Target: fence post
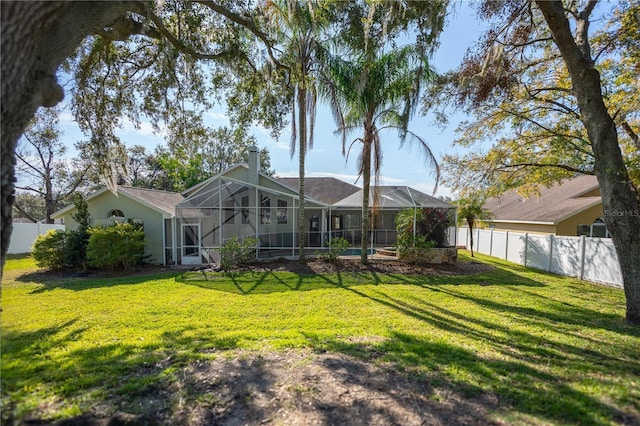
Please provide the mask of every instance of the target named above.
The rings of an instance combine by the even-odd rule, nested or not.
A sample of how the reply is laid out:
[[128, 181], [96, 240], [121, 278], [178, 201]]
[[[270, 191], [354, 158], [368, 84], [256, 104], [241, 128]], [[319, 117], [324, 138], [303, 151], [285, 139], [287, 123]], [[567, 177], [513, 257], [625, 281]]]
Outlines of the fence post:
[[508, 258], [508, 249], [509, 237], [509, 233], [508, 229], [505, 233], [505, 239], [506, 237], [505, 244], [505, 253], [504, 260], [507, 260]]
[[549, 256], [547, 268], [547, 272], [551, 272], [552, 267], [553, 249], [554, 236], [555, 235], [551, 234], [549, 236]]
[[581, 235], [580, 240], [580, 268], [579, 279], [583, 280], [584, 276], [585, 257], [586, 245], [586, 239], [585, 235]]
[[527, 260], [528, 254], [527, 256], [528, 250], [528, 233], [525, 233], [524, 236], [525, 236], [524, 255], [524, 264], [523, 266], [527, 267]]
[[493, 247], [493, 241], [494, 229], [491, 229], [490, 232], [490, 246], [489, 255], [492, 256], [493, 256], [493, 251], [492, 253]]

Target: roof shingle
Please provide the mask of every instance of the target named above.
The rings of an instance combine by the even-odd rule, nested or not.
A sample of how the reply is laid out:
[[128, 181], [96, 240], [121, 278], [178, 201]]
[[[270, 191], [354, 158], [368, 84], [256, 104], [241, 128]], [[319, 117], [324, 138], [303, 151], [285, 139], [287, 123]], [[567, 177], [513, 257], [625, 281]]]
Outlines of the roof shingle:
[[554, 185], [548, 188], [541, 188], [538, 197], [525, 198], [513, 191], [506, 192], [500, 196], [487, 199], [484, 207], [493, 213], [495, 221], [525, 221], [530, 222], [557, 223], [596, 205], [601, 202], [597, 180], [595, 176], [583, 175]]

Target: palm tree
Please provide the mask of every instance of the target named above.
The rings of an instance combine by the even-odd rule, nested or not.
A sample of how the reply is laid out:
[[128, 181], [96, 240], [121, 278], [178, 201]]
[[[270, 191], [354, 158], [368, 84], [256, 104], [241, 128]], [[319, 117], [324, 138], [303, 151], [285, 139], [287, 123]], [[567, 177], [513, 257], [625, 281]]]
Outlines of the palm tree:
[[459, 225], [465, 220], [469, 228], [471, 257], [474, 257], [473, 246], [473, 228], [475, 224], [478, 224], [491, 219], [493, 215], [490, 211], [484, 208], [485, 198], [480, 195], [467, 195], [455, 202], [458, 208], [457, 212]]
[[[383, 52], [370, 44], [365, 52], [356, 56], [350, 61], [335, 57], [322, 61], [327, 64], [321, 89], [323, 96], [329, 103], [338, 126], [337, 132], [342, 134], [343, 155], [347, 155], [355, 143], [362, 143], [362, 149], [358, 159], [359, 173], [363, 180], [361, 263], [368, 264], [368, 234], [370, 223], [370, 211], [369, 206], [371, 177], [373, 172], [374, 185], [378, 186], [380, 169], [382, 162], [382, 135], [385, 130], [394, 129], [398, 130], [401, 148], [407, 141], [416, 144], [424, 155], [426, 163], [435, 169], [436, 185], [439, 178], [439, 169], [437, 162], [426, 141], [416, 134], [408, 130], [408, 123], [416, 108], [420, 93], [420, 86], [423, 79], [431, 76], [431, 72], [423, 56], [411, 45], [397, 49]], [[363, 129], [363, 135], [352, 140], [347, 150], [347, 137], [358, 129]], [[373, 211], [377, 206], [377, 191], [373, 192]]]
[[314, 75], [315, 51], [320, 48], [319, 35], [323, 20], [320, 12], [313, 9], [312, 3], [293, 0], [267, 0], [263, 6], [266, 15], [279, 31], [285, 47], [285, 53], [282, 63], [288, 68], [288, 77], [291, 87], [294, 106], [292, 110], [290, 152], [292, 159], [298, 147], [299, 177], [298, 241], [299, 257], [300, 262], [305, 262], [305, 203], [304, 198], [305, 160], [307, 149], [312, 149], [315, 122], [317, 93]]

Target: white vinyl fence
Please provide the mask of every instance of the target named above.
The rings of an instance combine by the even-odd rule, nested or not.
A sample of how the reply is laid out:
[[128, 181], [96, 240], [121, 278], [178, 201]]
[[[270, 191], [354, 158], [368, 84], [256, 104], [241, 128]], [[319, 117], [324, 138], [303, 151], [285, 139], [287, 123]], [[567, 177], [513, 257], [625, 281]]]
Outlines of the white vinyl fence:
[[[624, 287], [617, 254], [610, 238], [578, 237], [520, 233], [481, 229], [474, 229], [473, 233], [474, 241], [474, 251], [507, 260], [522, 265], [566, 276], [570, 276], [619, 288]], [[470, 247], [469, 228], [458, 228], [457, 244], [461, 246]]]
[[64, 230], [66, 226], [58, 224], [25, 223], [24, 223], [13, 223], [13, 229], [8, 249], [8, 253], [13, 254], [26, 253], [31, 252], [32, 246], [39, 234], [44, 234], [51, 229]]

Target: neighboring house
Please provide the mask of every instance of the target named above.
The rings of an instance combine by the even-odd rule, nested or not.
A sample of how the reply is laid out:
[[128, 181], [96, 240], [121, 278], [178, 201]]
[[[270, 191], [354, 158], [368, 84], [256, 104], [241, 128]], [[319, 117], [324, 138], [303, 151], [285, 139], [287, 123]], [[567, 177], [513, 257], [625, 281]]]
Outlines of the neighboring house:
[[[149, 261], [153, 263], [166, 263], [166, 257], [164, 253], [165, 239], [173, 236], [175, 205], [185, 198], [179, 193], [123, 186], [118, 186], [116, 194], [105, 188], [88, 196], [86, 200], [91, 221], [91, 225], [107, 225], [126, 221], [143, 224], [146, 243], [145, 255], [149, 256]], [[73, 204], [53, 214], [52, 218], [63, 218], [67, 229], [76, 229], [78, 225], [72, 216], [77, 210]]]
[[[231, 238], [257, 237], [259, 241], [256, 248], [258, 257], [296, 256], [299, 236], [297, 230], [299, 199], [297, 178], [273, 178], [259, 172], [258, 149], [251, 149], [248, 164], [238, 164], [188, 189], [181, 194], [128, 187], [118, 187], [118, 198], [105, 188], [87, 198], [90, 214], [96, 224], [106, 224], [118, 220], [143, 222], [148, 254], [152, 255], [152, 261], [167, 264], [200, 265], [219, 261], [220, 247]], [[362, 192], [360, 188], [334, 178], [305, 178], [305, 219], [307, 232], [303, 237], [306, 245], [312, 252], [327, 246], [330, 237], [344, 236], [352, 245], [359, 245], [362, 237], [360, 228]], [[380, 201], [371, 235], [366, 236], [374, 246], [395, 244], [395, 214], [402, 209], [414, 207], [429, 207], [453, 210], [454, 206], [407, 187], [379, 187]], [[74, 223], [70, 216], [76, 209], [71, 206], [56, 213], [55, 217], [63, 217], [70, 227]]]
[[510, 191], [500, 196], [491, 198], [486, 201], [485, 206], [494, 216], [490, 223], [491, 227], [498, 230], [503, 230], [572, 236], [581, 235], [607, 236], [602, 219], [603, 212], [599, 188], [596, 177], [584, 175], [556, 184], [549, 188], [542, 188], [537, 196], [526, 198], [519, 195], [514, 191]]

